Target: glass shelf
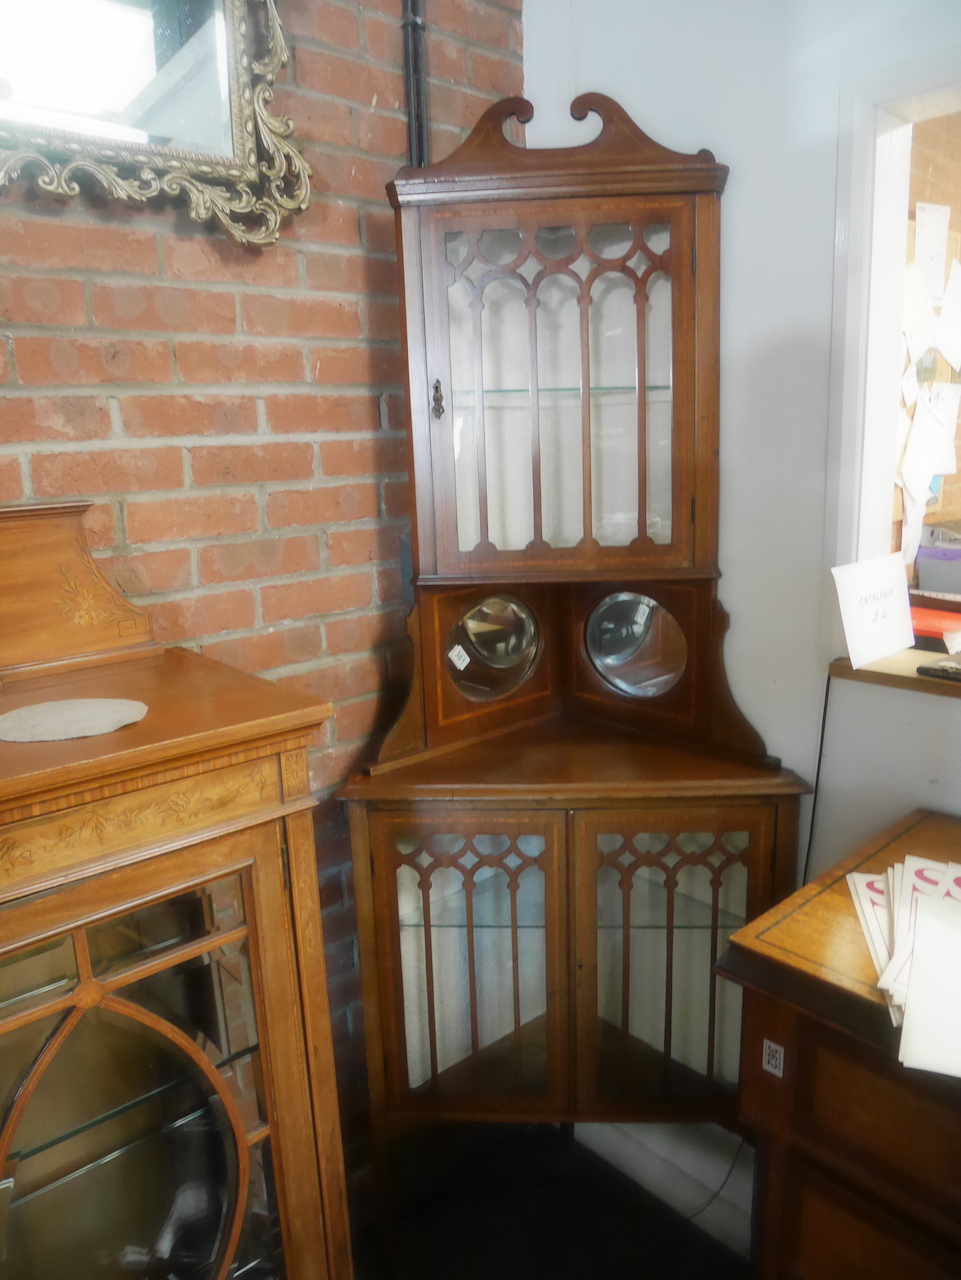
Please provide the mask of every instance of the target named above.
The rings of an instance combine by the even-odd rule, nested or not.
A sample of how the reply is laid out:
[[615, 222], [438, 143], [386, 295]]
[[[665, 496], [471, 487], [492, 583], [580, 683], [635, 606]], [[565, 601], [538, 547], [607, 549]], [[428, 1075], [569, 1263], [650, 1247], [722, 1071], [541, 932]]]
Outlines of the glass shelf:
[[[202, 1123], [208, 1117], [208, 1108], [199, 1107], [144, 1134], [96, 1159], [22, 1195], [14, 1195], [8, 1204], [11, 1209], [27, 1204], [52, 1191], [130, 1153], [135, 1149], [186, 1126]], [[22, 1154], [12, 1153], [11, 1158], [25, 1160], [58, 1144], [49, 1143]], [[63, 1141], [92, 1127], [87, 1124], [57, 1141]], [[119, 1115], [126, 1107], [114, 1113]]]
[[[104, 1124], [131, 1112], [144, 1105], [168, 1095], [174, 1090], [190, 1084], [194, 1077], [184, 1074], [92, 1118], [51, 1139], [26, 1150], [11, 1152], [11, 1158], [23, 1162], [65, 1143]], [[259, 1046], [243, 1048], [214, 1063], [218, 1070], [222, 1071], [237, 1061], [256, 1052]], [[181, 1123], [185, 1117], [172, 1123]], [[137, 1141], [145, 1140], [138, 1137]]]
[[[668, 890], [652, 880], [635, 878], [631, 895], [631, 930], [664, 930], [667, 924]], [[710, 930], [712, 923], [712, 904], [675, 890], [673, 930]], [[598, 931], [619, 931], [623, 929], [619, 883], [598, 884]], [[718, 908], [718, 930], [732, 930], [740, 928], [746, 923], [745, 915]]]
[[[588, 393], [592, 396], [603, 394], [636, 394], [636, 387], [631, 384], [621, 386], [591, 386]], [[528, 387], [517, 388], [485, 388], [484, 395], [485, 399], [492, 396], [509, 395], [519, 395], [529, 398], [531, 393]], [[571, 395], [580, 398], [581, 390], [577, 385], [568, 387], [538, 387], [538, 395]], [[460, 404], [466, 401], [474, 399], [475, 393], [473, 388], [463, 390], [455, 388], [452, 393], [456, 403]], [[661, 392], [670, 393], [672, 389], [671, 385], [659, 384], [645, 384], [646, 392]]]

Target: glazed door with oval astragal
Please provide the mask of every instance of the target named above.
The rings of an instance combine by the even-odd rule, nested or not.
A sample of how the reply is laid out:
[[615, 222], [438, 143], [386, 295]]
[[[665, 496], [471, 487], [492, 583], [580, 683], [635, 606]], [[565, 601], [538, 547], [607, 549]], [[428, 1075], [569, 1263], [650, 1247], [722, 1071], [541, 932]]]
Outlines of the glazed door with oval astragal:
[[0, 1253], [2, 1274], [13, 1280], [241, 1280], [290, 1280], [327, 1274], [304, 1047], [285, 898], [280, 827], [273, 824], [173, 853], [60, 890], [44, 892], [0, 909]]
[[395, 1109], [522, 1118], [567, 1111], [567, 1001], [564, 830], [563, 814], [459, 809], [445, 815], [380, 811], [369, 815], [382, 988], [386, 995], [387, 1092]]
[[583, 572], [686, 567], [693, 564], [694, 534], [695, 358], [694, 197], [663, 196], [445, 206], [422, 215], [432, 493], [438, 575]]

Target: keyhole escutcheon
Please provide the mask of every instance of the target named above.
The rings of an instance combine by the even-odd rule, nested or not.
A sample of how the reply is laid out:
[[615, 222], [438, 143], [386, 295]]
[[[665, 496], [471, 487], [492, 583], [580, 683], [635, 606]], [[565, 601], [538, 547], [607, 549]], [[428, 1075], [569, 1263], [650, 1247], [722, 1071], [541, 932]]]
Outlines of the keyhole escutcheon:
[[440, 419], [444, 413], [444, 399], [440, 379], [434, 381], [432, 392], [432, 414], [435, 419]]

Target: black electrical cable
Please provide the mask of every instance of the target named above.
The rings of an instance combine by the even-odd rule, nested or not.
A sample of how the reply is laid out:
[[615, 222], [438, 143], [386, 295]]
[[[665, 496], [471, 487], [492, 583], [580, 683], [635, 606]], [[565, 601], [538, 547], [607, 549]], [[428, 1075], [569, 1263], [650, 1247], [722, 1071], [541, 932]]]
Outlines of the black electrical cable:
[[745, 1144], [745, 1139], [742, 1138], [726, 1175], [720, 1185], [703, 1206], [690, 1215], [683, 1215], [686, 1221], [692, 1221], [706, 1211], [718, 1198], [732, 1175]]
[[404, 41], [404, 80], [407, 111], [408, 149], [409, 162], [412, 167], [419, 168], [429, 164], [429, 125], [424, 41], [426, 26], [421, 10], [423, 0], [404, 0], [402, 22]]
[[808, 873], [814, 837], [816, 813], [818, 800], [828, 709], [829, 695], [832, 677], [829, 671], [826, 681], [822, 712], [820, 735], [814, 786], [809, 831], [801, 884], [807, 884]]

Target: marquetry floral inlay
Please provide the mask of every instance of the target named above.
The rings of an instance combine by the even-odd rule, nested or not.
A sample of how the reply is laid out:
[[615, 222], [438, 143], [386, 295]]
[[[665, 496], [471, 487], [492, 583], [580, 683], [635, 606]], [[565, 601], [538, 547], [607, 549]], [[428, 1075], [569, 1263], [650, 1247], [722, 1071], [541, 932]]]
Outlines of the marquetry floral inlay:
[[57, 611], [80, 626], [106, 628], [116, 627], [121, 635], [147, 629], [143, 612], [113, 593], [90, 560], [82, 534], [77, 540], [78, 563], [69, 567], [62, 563], [58, 564], [62, 592], [55, 604]]
[[0, 838], [0, 875], [9, 877], [22, 867], [51, 859], [58, 865], [78, 851], [105, 852], [137, 841], [145, 835], [159, 835], [172, 829], [194, 828], [213, 818], [228, 818], [237, 807], [247, 811], [268, 800], [275, 775], [271, 762], [265, 761], [242, 775], [233, 777], [227, 786], [213, 790], [191, 785], [160, 795], [156, 794], [104, 803], [58, 820], [29, 824]]
[[284, 754], [281, 759], [284, 784], [285, 798], [290, 799], [299, 797], [306, 794], [308, 790], [308, 776], [306, 760], [306, 754], [301, 751]]

